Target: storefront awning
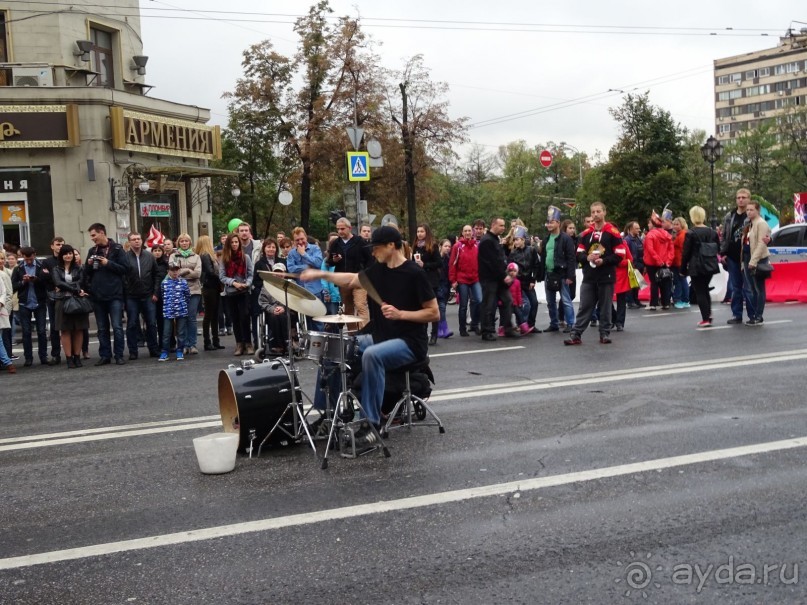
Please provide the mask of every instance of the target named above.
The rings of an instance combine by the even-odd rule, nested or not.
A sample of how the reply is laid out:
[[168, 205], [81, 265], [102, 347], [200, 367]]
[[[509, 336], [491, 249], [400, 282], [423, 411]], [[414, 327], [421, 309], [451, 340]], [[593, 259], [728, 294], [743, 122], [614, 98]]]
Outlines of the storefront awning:
[[155, 166], [148, 166], [142, 170], [147, 176], [154, 177], [162, 175], [169, 176], [179, 179], [186, 177], [191, 178], [220, 177], [237, 177], [241, 174], [239, 171], [199, 166], [186, 166], [159, 165]]

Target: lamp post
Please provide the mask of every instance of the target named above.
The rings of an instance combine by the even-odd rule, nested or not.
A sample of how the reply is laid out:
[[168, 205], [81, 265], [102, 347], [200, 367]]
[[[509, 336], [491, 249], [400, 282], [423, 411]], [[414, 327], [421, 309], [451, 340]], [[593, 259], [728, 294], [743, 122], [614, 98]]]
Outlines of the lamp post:
[[703, 159], [710, 164], [711, 182], [711, 227], [716, 230], [718, 222], [715, 205], [715, 192], [714, 165], [717, 160], [721, 157], [723, 149], [721, 143], [714, 136], [710, 135], [704, 145], [700, 148]]

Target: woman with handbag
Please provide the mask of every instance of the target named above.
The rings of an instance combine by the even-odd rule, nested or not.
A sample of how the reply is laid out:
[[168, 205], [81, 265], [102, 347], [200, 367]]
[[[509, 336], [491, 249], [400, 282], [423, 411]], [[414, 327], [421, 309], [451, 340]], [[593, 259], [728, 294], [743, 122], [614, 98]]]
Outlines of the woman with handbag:
[[81, 354], [84, 331], [89, 328], [89, 314], [92, 310], [92, 306], [86, 292], [81, 289], [82, 267], [76, 260], [73, 247], [64, 243], [58, 254], [58, 262], [52, 274], [56, 297], [55, 312], [55, 320], [56, 328], [60, 333], [61, 345], [66, 357], [68, 369], [82, 367]]
[[243, 253], [241, 243], [237, 233], [229, 233], [222, 254], [222, 262], [219, 268], [219, 278], [225, 288], [225, 302], [228, 306], [236, 340], [234, 355], [239, 356], [245, 354], [250, 355], [254, 354], [251, 335], [249, 299], [249, 289], [252, 282], [254, 268], [250, 256]]
[[652, 228], [646, 235], [644, 245], [644, 261], [649, 279], [651, 295], [648, 311], [656, 311], [660, 303], [663, 310], [669, 309], [672, 281], [672, 273], [669, 267], [673, 264], [674, 256], [674, 247], [672, 237], [662, 226], [662, 220], [654, 210], [650, 220]]
[[769, 261], [769, 252], [765, 240], [771, 235], [771, 230], [767, 223], [760, 215], [760, 203], [755, 201], [750, 201], [746, 208], [746, 213], [749, 223], [743, 228], [743, 243], [741, 254], [744, 278], [749, 285], [752, 296], [752, 307], [755, 311], [755, 317], [746, 321], [746, 325], [755, 326], [763, 324], [763, 315], [766, 298], [766, 287], [765, 282], [770, 276], [773, 269]]
[[719, 238], [717, 233], [712, 229], [704, 224], [706, 219], [706, 212], [701, 206], [693, 206], [688, 213], [694, 225], [687, 232], [684, 242], [681, 265], [681, 275], [690, 277], [692, 285], [702, 318], [697, 327], [708, 327], [712, 325], [711, 299], [709, 291], [709, 286], [712, 276], [719, 272], [717, 253], [719, 249]]

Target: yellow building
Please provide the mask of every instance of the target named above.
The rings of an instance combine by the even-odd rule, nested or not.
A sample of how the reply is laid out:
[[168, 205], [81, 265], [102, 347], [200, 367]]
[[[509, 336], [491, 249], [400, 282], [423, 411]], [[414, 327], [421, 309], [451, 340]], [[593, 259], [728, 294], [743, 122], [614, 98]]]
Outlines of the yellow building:
[[782, 37], [776, 47], [750, 53], [723, 58], [714, 61], [716, 137], [725, 145], [730, 145], [742, 130], [756, 128], [762, 121], [775, 117], [791, 107], [807, 107], [807, 28], [798, 31], [792, 30]]
[[57, 6], [50, 3], [14, 3], [5, 8], [0, 0], [0, 206], [2, 221], [1, 243], [34, 246], [39, 254], [46, 254], [54, 234], [85, 251], [91, 244], [85, 230], [94, 222], [105, 223], [109, 235], [120, 242], [131, 229], [147, 233], [152, 225], [171, 237], [187, 230], [194, 238], [211, 228], [210, 177], [235, 178], [235, 173], [208, 168], [208, 162], [221, 156], [220, 128], [207, 125], [210, 111], [145, 95], [153, 88], [145, 82], [149, 58], [143, 54], [138, 0], [125, 0], [100, 6], [83, 0]]

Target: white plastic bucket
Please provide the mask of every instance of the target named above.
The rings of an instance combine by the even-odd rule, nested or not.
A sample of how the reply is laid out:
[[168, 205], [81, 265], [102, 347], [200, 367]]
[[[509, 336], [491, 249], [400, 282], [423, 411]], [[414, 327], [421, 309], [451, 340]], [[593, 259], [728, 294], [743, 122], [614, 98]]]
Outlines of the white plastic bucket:
[[239, 433], [215, 433], [192, 439], [199, 467], [201, 472], [207, 474], [218, 474], [230, 472], [235, 468], [236, 457], [239, 438]]

